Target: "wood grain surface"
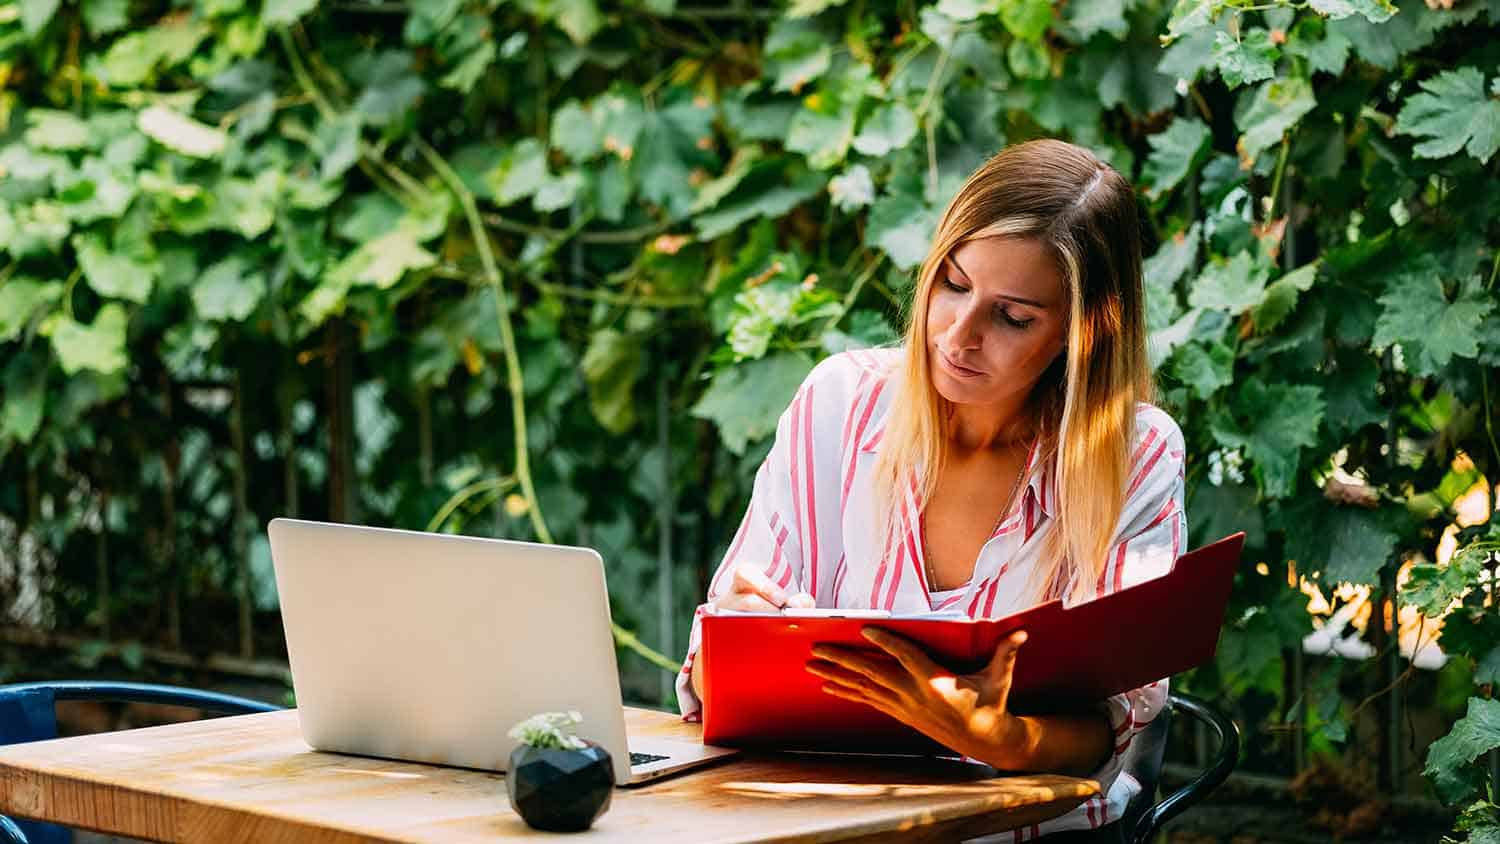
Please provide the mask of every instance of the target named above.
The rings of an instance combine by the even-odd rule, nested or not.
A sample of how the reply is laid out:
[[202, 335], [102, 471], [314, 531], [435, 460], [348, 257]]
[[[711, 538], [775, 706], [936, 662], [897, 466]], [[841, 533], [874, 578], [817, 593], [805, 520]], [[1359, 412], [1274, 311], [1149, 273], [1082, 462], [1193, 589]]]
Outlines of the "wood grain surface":
[[[55, 821], [83, 828], [167, 842], [468, 842], [550, 837], [527, 827], [508, 806], [503, 775], [475, 771], [312, 751], [302, 740], [294, 710], [0, 747], [0, 813]], [[1059, 815], [1099, 792], [1095, 781], [1048, 775], [994, 777], [992, 769], [945, 760], [776, 754], [749, 754], [638, 788], [615, 790], [610, 809], [580, 841], [803, 842], [897, 839], [904, 841], [942, 840], [1029, 825]], [[664, 713], [632, 709], [626, 712], [632, 734], [699, 740], [699, 727]]]

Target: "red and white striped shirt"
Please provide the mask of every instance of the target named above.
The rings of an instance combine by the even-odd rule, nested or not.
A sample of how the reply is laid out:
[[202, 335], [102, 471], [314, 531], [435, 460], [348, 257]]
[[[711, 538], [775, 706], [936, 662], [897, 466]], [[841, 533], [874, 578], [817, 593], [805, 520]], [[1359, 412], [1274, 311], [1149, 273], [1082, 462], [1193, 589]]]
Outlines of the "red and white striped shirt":
[[[819, 607], [880, 608], [903, 614], [958, 608], [975, 618], [1001, 617], [1026, 609], [1025, 588], [1030, 568], [1039, 562], [1056, 505], [1055, 465], [1039, 459], [1036, 447], [1028, 457], [1026, 488], [979, 552], [971, 582], [962, 588], [933, 594], [925, 583], [921, 510], [913, 491], [907, 492], [900, 511], [905, 537], [891, 555], [877, 547], [873, 474], [902, 349], [850, 351], [825, 359], [808, 375], [779, 422], [774, 445], [757, 473], [750, 505], [709, 588], [710, 601], [730, 587], [733, 569], [744, 560], [755, 561], [787, 592], [808, 591]], [[1160, 409], [1141, 403], [1136, 416], [1137, 438], [1126, 495], [1107, 565], [1096, 591], [1100, 595], [1165, 574], [1185, 544], [1183, 437], [1176, 423]], [[1093, 776], [1104, 790], [1070, 813], [1046, 823], [1003, 835], [999, 841], [1025, 840], [1054, 831], [1092, 828], [1117, 820], [1141, 785], [1123, 771], [1134, 739], [1165, 705], [1168, 683], [1164, 680], [1108, 699], [1103, 705], [1115, 734], [1115, 752]], [[701, 708], [688, 679], [700, 642], [700, 617], [711, 609], [704, 603], [696, 612], [676, 693], [685, 718], [696, 719]], [[1101, 636], [1118, 636], [1122, 631], [1096, 631]]]

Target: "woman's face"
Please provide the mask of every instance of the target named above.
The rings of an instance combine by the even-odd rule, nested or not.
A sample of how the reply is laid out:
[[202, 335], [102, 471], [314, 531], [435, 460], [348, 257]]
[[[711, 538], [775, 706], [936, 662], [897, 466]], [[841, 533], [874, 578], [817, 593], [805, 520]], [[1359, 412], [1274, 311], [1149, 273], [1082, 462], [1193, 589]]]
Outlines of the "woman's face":
[[926, 320], [929, 359], [935, 387], [945, 400], [962, 405], [1012, 405], [1022, 401], [1063, 348], [1068, 320], [1068, 306], [1061, 274], [1043, 245], [1035, 239], [996, 237], [969, 241], [953, 251], [940, 268], [928, 301]]

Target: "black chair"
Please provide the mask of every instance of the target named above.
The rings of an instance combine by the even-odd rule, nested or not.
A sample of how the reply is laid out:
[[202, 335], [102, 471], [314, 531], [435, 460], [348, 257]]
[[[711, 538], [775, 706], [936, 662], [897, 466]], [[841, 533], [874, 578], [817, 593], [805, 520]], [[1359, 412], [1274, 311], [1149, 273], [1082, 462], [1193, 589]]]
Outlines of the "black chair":
[[[1135, 758], [1127, 771], [1141, 783], [1142, 791], [1127, 809], [1120, 822], [1124, 840], [1130, 844], [1147, 844], [1165, 823], [1201, 801], [1229, 776], [1238, 761], [1240, 734], [1238, 727], [1232, 720], [1215, 710], [1203, 699], [1173, 691], [1169, 695], [1167, 708], [1156, 717], [1136, 739], [1148, 750]], [[1152, 805], [1159, 782], [1167, 735], [1174, 713], [1181, 713], [1206, 725], [1217, 741], [1217, 748], [1208, 767], [1185, 785]]]
[[[17, 684], [0, 686], [0, 746], [55, 738], [58, 734], [55, 707], [56, 701], [97, 701], [161, 704], [194, 708], [222, 714], [245, 714], [277, 711], [280, 707], [241, 697], [181, 687], [121, 682], [61, 681]], [[72, 839], [71, 830], [57, 825], [28, 821], [16, 822], [0, 814], [0, 844], [66, 844]]]

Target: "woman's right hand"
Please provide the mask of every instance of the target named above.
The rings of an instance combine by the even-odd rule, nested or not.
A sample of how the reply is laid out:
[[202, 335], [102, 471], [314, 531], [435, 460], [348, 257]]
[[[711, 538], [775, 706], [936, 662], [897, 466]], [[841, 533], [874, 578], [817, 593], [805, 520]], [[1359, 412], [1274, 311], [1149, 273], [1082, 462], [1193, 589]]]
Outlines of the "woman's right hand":
[[731, 610], [745, 612], [776, 612], [784, 607], [811, 608], [816, 606], [814, 598], [806, 592], [788, 593], [768, 577], [762, 568], [750, 563], [741, 563], [735, 569], [732, 583], [728, 591], [709, 601], [714, 609]]
[[[763, 568], [749, 563], [741, 563], [736, 567], [730, 589], [708, 602], [712, 608], [745, 612], [777, 612], [784, 607], [811, 608], [817, 606], [814, 597], [805, 592], [789, 594], [766, 575]], [[695, 695], [701, 700], [703, 696], [704, 659], [700, 658], [694, 661], [690, 674], [690, 682]]]

